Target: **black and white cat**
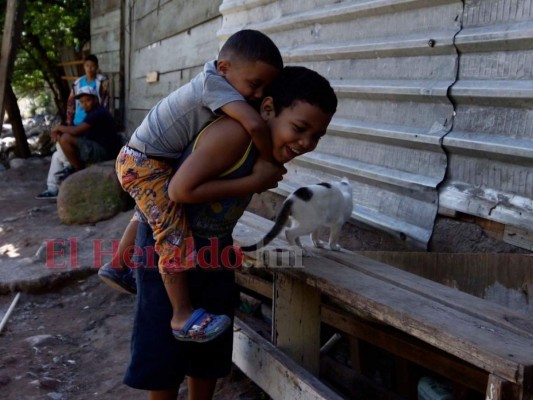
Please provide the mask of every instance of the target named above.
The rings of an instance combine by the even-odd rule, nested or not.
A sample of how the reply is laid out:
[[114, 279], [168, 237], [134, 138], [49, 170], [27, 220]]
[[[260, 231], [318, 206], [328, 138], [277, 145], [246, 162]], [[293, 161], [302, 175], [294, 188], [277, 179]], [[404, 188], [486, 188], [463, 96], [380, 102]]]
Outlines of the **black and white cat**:
[[275, 224], [262, 240], [255, 244], [240, 248], [246, 252], [254, 251], [267, 245], [280, 233], [290, 218], [291, 226], [285, 230], [286, 239], [291, 246], [296, 244], [303, 250], [303, 254], [307, 256], [313, 254], [303, 248], [300, 241], [300, 237], [307, 234], [311, 234], [311, 239], [315, 247], [324, 247], [324, 243], [318, 239], [318, 229], [322, 226], [330, 227], [329, 246], [331, 250], [339, 251], [341, 247], [338, 243], [339, 234], [343, 225], [350, 217], [353, 209], [352, 186], [347, 178], [343, 178], [340, 182], [322, 183], [301, 187], [290, 194], [284, 202], [275, 220]]

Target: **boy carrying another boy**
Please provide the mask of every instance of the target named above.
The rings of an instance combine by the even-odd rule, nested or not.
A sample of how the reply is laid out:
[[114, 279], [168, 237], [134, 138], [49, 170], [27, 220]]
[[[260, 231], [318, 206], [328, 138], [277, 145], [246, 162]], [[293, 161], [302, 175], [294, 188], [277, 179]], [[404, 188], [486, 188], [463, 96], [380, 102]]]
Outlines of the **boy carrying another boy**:
[[[170, 323], [174, 337], [182, 341], [206, 342], [214, 339], [226, 330], [231, 324], [229, 316], [209, 314], [203, 309], [192, 309], [185, 270], [195, 266], [195, 256], [194, 245], [185, 239], [192, 237], [181, 205], [170, 200], [169, 193], [177, 190], [171, 179], [174, 173], [174, 164], [186, 147], [201, 130], [219, 116], [226, 115], [238, 121], [248, 133], [264, 159], [272, 161], [272, 146], [268, 127], [258, 113], [246, 101], [254, 102], [262, 97], [264, 88], [278, 76], [283, 67], [283, 61], [275, 44], [265, 35], [257, 31], [243, 30], [232, 35], [223, 46], [217, 60], [206, 64], [203, 71], [190, 82], [163, 99], [151, 110], [117, 157], [116, 165], [117, 175], [122, 186], [133, 198], [152, 229], [155, 241], [155, 249], [159, 256], [158, 265], [173, 311]], [[123, 279], [121, 275], [130, 271], [113, 267], [126, 264], [121, 259], [123, 253], [119, 250], [112, 263], [100, 268], [99, 276], [109, 284], [122, 286]], [[264, 162], [263, 175], [281, 180], [283, 167], [273, 162]], [[139, 217], [135, 216], [127, 227], [122, 240], [132, 244]], [[254, 190], [258, 192], [268, 189], [264, 184], [257, 184]]]
[[[232, 234], [259, 183], [266, 180], [263, 169], [267, 162], [257, 158], [257, 152], [244, 128], [233, 119], [224, 117], [215, 121], [204, 129], [183, 153], [173, 179], [176, 190], [168, 193], [171, 198], [182, 203], [198, 253], [208, 248], [212, 259], [218, 260], [212, 268], [195, 268], [186, 272], [193, 305], [212, 313], [233, 316], [239, 299], [239, 292], [235, 280], [235, 272], [240, 263], [237, 249], [233, 248]], [[181, 382], [187, 377], [189, 399], [212, 399], [217, 379], [228, 375], [232, 366], [233, 332], [229, 329], [215, 340], [202, 344], [176, 341], [168, 329], [168, 320], [172, 312], [160, 274], [153, 268], [154, 258], [148, 255], [154, 242], [150, 227], [145, 223], [140, 223], [136, 243], [139, 250], [136, 270], [138, 294], [131, 346], [131, 357], [124, 381], [130, 387], [149, 391], [148, 398], [152, 400], [177, 400]], [[317, 73], [305, 67], [285, 67], [280, 76], [267, 88], [260, 109], [260, 114], [270, 128], [272, 141], [272, 156], [281, 165], [297, 157], [314, 150], [325, 133], [337, 106], [337, 99], [328, 81]], [[233, 253], [234, 258], [222, 256]], [[209, 245], [214, 242], [218, 244], [216, 248]]]

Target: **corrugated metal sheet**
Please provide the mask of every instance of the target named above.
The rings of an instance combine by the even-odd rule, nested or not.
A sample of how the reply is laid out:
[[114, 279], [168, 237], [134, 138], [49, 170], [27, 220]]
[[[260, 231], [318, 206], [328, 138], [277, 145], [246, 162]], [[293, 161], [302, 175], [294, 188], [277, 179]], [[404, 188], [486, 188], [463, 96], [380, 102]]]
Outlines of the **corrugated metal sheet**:
[[[439, 206], [496, 221], [526, 231], [533, 231], [533, 39], [533, 0], [257, 0], [225, 0], [220, 7], [221, 20], [217, 18], [216, 3], [210, 0], [195, 2], [186, 15], [180, 12], [183, 0], [153, 4], [147, 0], [135, 2], [128, 0], [126, 4], [127, 26], [128, 128], [130, 132], [155, 102], [192, 77], [206, 60], [217, 54], [216, 29], [220, 42], [237, 30], [247, 27], [264, 31], [278, 44], [287, 64], [301, 64], [317, 70], [331, 81], [340, 99], [339, 109], [317, 151], [291, 162], [288, 176], [280, 190], [286, 193], [303, 184], [346, 176], [354, 182], [354, 219], [378, 228], [424, 248], [430, 239]], [[144, 76], [150, 71], [160, 71], [160, 83], [147, 84]], [[161, 14], [179, 16], [177, 25], [161, 24]]]
[[328, 133], [322, 140], [317, 150], [292, 162], [283, 189], [288, 191], [303, 184], [346, 176], [354, 183], [354, 219], [389, 232], [420, 247], [425, 247], [430, 239], [438, 207], [437, 187], [444, 178], [447, 165], [446, 155], [442, 148], [442, 138], [450, 131], [454, 110], [447, 96], [449, 87], [456, 81], [458, 57], [453, 41], [459, 30], [463, 5], [461, 1], [426, 0], [326, 1], [246, 1], [224, 1], [220, 9], [224, 21], [219, 36], [222, 40], [235, 31], [244, 27], [261, 30], [269, 35], [280, 48], [287, 64], [305, 65], [321, 73], [330, 80], [340, 99], [339, 108]]
[[533, 230], [533, 0], [466, 0], [462, 30], [457, 37], [457, 47], [461, 55], [458, 80], [451, 90], [457, 113], [453, 130], [443, 141], [449, 156], [449, 172], [440, 194], [441, 204], [449, 208], [528, 230]]

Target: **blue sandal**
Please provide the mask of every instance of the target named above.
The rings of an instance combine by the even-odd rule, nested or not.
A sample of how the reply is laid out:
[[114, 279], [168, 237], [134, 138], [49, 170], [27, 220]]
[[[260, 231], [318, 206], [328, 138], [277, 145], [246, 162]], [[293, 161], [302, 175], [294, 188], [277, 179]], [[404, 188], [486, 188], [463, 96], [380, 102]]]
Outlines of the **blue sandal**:
[[210, 341], [216, 338], [226, 331], [231, 325], [231, 319], [225, 315], [218, 315], [207, 313], [202, 307], [194, 311], [185, 325], [182, 330], [172, 330], [175, 339], [180, 341], [201, 343]]
[[133, 270], [129, 268], [125, 269], [113, 268], [110, 261], [100, 268], [98, 272], [98, 276], [107, 284], [115, 289], [119, 290], [119, 291], [131, 294], [136, 294], [137, 292], [136, 282], [133, 274]]

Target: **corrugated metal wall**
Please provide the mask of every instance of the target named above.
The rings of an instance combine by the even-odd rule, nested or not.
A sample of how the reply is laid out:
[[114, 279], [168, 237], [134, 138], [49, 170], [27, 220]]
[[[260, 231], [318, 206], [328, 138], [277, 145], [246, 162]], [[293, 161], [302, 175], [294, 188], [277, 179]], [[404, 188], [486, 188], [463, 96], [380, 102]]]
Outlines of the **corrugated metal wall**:
[[218, 35], [223, 39], [236, 30], [246, 27], [262, 30], [270, 35], [280, 47], [287, 63], [305, 65], [320, 72], [330, 79], [340, 98], [340, 106], [328, 134], [315, 152], [291, 163], [287, 190], [304, 183], [346, 175], [356, 184], [354, 218], [423, 247], [427, 245], [433, 229], [438, 206], [499, 222], [528, 231], [533, 231], [533, 76], [533, 0], [434, 0], [284, 1], [248, 1], [245, 9], [242, 1], [224, 1], [221, 10], [224, 25]]
[[449, 156], [449, 165], [446, 181], [441, 190], [440, 200], [442, 205], [455, 210], [533, 231], [533, 0], [467, 0], [465, 4], [462, 30], [455, 40], [460, 54], [460, 64], [458, 80], [451, 90], [457, 113], [453, 130], [443, 141]]
[[219, 33], [222, 38], [243, 27], [258, 29], [268, 34], [279, 46], [287, 64], [302, 64], [318, 71], [330, 80], [340, 99], [339, 107], [328, 133], [322, 140], [317, 150], [292, 162], [285, 183], [286, 190], [321, 179], [333, 179], [337, 176], [346, 176], [354, 182], [355, 219], [391, 233], [420, 247], [425, 247], [430, 238], [438, 208], [438, 186], [444, 178], [447, 166], [446, 155], [441, 146], [442, 138], [450, 131], [454, 108], [447, 96], [448, 88], [456, 81], [458, 57], [453, 41], [460, 28], [460, 19], [463, 8], [462, 1], [379, 0], [375, 1], [281, 1], [273, 2], [263, 1], [253, 2], [258, 6], [242, 10], [240, 2], [224, 1], [222, 6], [223, 26]]
[[[340, 98], [339, 110], [317, 151], [294, 161], [280, 191], [286, 193], [300, 185], [341, 176], [348, 176], [355, 184], [354, 219], [378, 228], [423, 248], [430, 240], [439, 206], [500, 222], [510, 227], [533, 231], [533, 110], [533, 0], [352, 0], [226, 0], [222, 2], [205, 0], [191, 4], [185, 0], [160, 2], [125, 0], [127, 113], [126, 130], [131, 133], [151, 107], [160, 99], [195, 75], [205, 61], [216, 56], [218, 45], [232, 33], [243, 28], [259, 29], [270, 35], [280, 48], [287, 64], [301, 64], [317, 70], [331, 81]], [[146, 83], [146, 72], [159, 71], [159, 83]]]

